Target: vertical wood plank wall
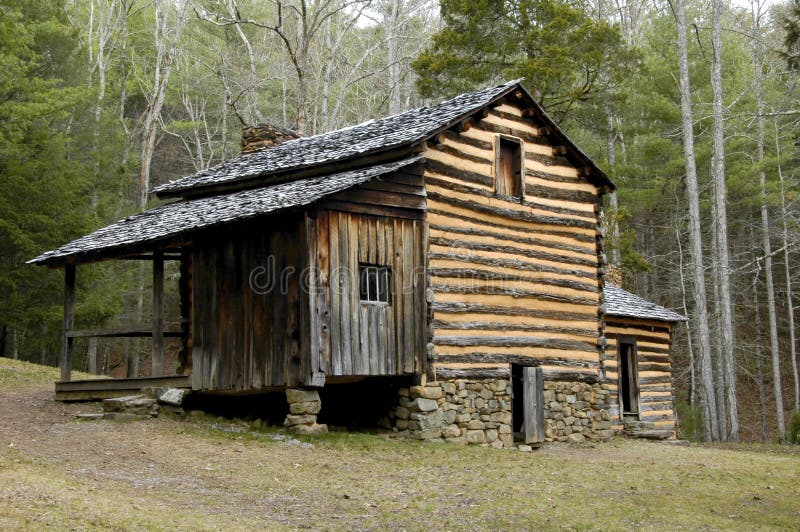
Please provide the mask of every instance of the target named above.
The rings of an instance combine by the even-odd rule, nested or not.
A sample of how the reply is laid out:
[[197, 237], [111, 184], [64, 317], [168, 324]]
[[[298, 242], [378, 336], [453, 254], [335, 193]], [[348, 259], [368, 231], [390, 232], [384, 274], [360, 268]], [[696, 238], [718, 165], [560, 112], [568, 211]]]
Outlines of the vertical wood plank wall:
[[[421, 372], [423, 368], [425, 318], [424, 285], [424, 257], [422, 247], [422, 221], [414, 219], [371, 215], [325, 209], [319, 211], [316, 222], [318, 239], [316, 257], [321, 288], [311, 314], [317, 318], [310, 334], [320, 338], [319, 371], [330, 376], [365, 375], [407, 375]], [[359, 263], [390, 266], [391, 270], [391, 295], [389, 304], [373, 304], [360, 302], [358, 271]]]
[[[636, 338], [639, 388], [640, 392], [639, 403], [640, 420], [651, 423], [653, 427], [662, 430], [676, 429], [676, 418], [674, 408], [674, 391], [672, 383], [672, 370], [670, 357], [671, 337], [671, 324], [664, 322], [641, 320], [606, 315], [606, 336], [608, 341], [605, 364], [606, 375], [614, 397], [618, 399], [618, 349], [617, 338]], [[615, 422], [621, 424], [616, 411]]]
[[[306, 224], [304, 216], [274, 217], [240, 225], [196, 239], [192, 256], [193, 276], [192, 288], [193, 388], [209, 390], [245, 390], [302, 384], [305, 378], [301, 355], [302, 334], [301, 329], [303, 307], [308, 308], [308, 299], [299, 279], [308, 253], [305, 244]], [[256, 289], [251, 288], [251, 273], [258, 267], [264, 268], [263, 275], [255, 278]]]
[[[564, 157], [559, 157], [531, 119], [524, 118], [521, 108], [505, 102], [463, 132], [446, 131], [442, 144], [428, 147], [426, 154], [427, 219], [429, 223], [429, 271], [434, 294], [434, 338], [437, 373], [450, 376], [505, 367], [511, 362], [541, 366], [547, 379], [598, 376], [599, 361], [599, 305], [601, 284], [597, 273], [600, 265], [599, 228], [600, 191]], [[495, 140], [498, 133], [521, 138], [525, 146], [524, 200], [495, 195]]]

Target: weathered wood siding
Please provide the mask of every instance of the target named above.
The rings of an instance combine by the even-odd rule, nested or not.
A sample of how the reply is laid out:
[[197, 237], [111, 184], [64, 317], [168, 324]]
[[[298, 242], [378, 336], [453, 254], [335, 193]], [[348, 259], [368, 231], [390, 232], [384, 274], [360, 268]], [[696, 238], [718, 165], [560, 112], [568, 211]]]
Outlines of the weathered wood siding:
[[[312, 338], [319, 338], [319, 357], [312, 356], [320, 372], [329, 376], [368, 375], [408, 375], [424, 371], [425, 289], [422, 221], [413, 219], [371, 215], [325, 209], [319, 211], [316, 222], [318, 240], [314, 245], [319, 285], [312, 308]], [[390, 266], [391, 270], [391, 296], [388, 304], [361, 302], [359, 292], [359, 263]]]
[[[558, 154], [534, 121], [523, 117], [522, 109], [508, 102], [491, 110], [485, 118], [473, 118], [472, 127], [448, 131], [425, 151], [430, 285], [436, 296], [433, 304], [436, 371], [441, 375], [452, 376], [503, 368], [510, 362], [542, 366], [546, 379], [598, 376], [599, 350], [600, 249], [598, 221], [600, 190], [582, 175], [580, 169]], [[495, 193], [495, 146], [497, 133], [520, 138], [524, 144], [524, 199], [504, 197]]]
[[613, 395], [619, 405], [618, 396], [619, 377], [618, 368], [618, 338], [632, 339], [636, 341], [639, 393], [639, 419], [644, 422], [652, 423], [653, 428], [664, 430], [676, 429], [676, 417], [674, 409], [674, 391], [672, 381], [672, 369], [670, 356], [671, 340], [671, 324], [664, 322], [606, 316], [606, 336], [608, 341], [604, 363], [606, 376]]
[[[268, 217], [209, 233], [195, 239], [192, 256], [192, 307], [191, 312], [193, 388], [208, 390], [244, 391], [278, 387], [323, 384], [327, 376], [408, 375], [424, 372], [425, 320], [425, 278], [423, 210], [426, 202], [420, 166], [395, 173], [332, 197], [300, 214]], [[360, 301], [358, 278], [359, 262], [391, 267], [392, 296], [389, 304], [365, 304]]]
[[237, 225], [196, 238], [193, 250], [192, 315], [193, 346], [192, 350], [193, 384], [194, 389], [239, 391], [302, 384], [310, 370], [303, 362], [303, 351], [308, 349], [308, 335], [302, 334], [302, 327], [307, 320], [308, 298], [301, 286], [301, 275], [307, 263], [306, 222], [303, 215], [267, 218], [257, 222]]

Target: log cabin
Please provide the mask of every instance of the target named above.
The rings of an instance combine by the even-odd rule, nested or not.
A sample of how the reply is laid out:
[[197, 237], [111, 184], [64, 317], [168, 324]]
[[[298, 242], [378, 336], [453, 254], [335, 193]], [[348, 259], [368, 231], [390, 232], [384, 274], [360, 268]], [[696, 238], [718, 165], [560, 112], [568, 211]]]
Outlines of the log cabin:
[[621, 422], [626, 433], [633, 436], [660, 439], [675, 438], [677, 429], [677, 420], [672, 379], [671, 348], [672, 331], [675, 324], [687, 321], [685, 317], [673, 311], [643, 299], [623, 289], [611, 282], [607, 282], [604, 290], [607, 346], [605, 363], [606, 377], [614, 394], [614, 402], [618, 405], [617, 420]]
[[[189, 387], [199, 394], [286, 394], [286, 424], [301, 433], [325, 431], [324, 421], [335, 419], [336, 390], [354, 390], [363, 383], [378, 383], [348, 411], [383, 405], [385, 423], [407, 437], [496, 446], [608, 439], [635, 420], [644, 422], [629, 434], [675, 433], [668, 351], [671, 325], [681, 316], [654, 317], [643, 311], [653, 305], [613, 287], [609, 299], [626, 303], [608, 310], [601, 222], [602, 197], [615, 185], [555, 124], [517, 80], [436, 104], [324, 134], [300, 138], [289, 131], [269, 126], [245, 129], [242, 155], [153, 189], [162, 204], [91, 233], [30, 261], [66, 271], [61, 381], [56, 384], [56, 396], [66, 400], [126, 392], [146, 386]], [[107, 330], [77, 330], [73, 323], [77, 265], [109, 259], [152, 260], [152, 321], [149, 327]], [[75, 338], [95, 336], [151, 336], [152, 354], [149, 375], [102, 381], [70, 381]], [[163, 313], [165, 260], [179, 262], [180, 326], [168, 331]], [[178, 337], [182, 347], [176, 363], [164, 364], [164, 337]], [[620, 386], [621, 371], [639, 372]]]

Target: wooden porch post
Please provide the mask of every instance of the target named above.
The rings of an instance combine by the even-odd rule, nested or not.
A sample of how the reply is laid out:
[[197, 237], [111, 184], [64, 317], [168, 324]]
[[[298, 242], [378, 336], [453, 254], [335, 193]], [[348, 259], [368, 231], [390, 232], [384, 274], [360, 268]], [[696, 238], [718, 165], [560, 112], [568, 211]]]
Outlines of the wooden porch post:
[[70, 381], [71, 377], [73, 346], [74, 340], [69, 334], [74, 327], [75, 283], [76, 285], [76, 268], [74, 264], [67, 264], [65, 267], [65, 282], [64, 305], [62, 340], [62, 350], [60, 362], [61, 376], [61, 381]]
[[163, 251], [155, 250], [153, 253], [153, 281], [152, 285], [153, 289], [152, 300], [152, 361], [151, 376], [163, 376], [163, 361], [164, 357], [163, 342], [163, 302], [164, 280], [164, 262]]

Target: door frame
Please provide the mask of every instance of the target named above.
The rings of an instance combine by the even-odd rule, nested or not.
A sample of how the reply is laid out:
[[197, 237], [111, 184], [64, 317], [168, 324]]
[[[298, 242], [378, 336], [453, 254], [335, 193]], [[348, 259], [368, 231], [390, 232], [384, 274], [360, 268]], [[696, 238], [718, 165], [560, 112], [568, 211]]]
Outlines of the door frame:
[[[639, 419], [641, 410], [640, 401], [640, 391], [638, 365], [638, 349], [636, 337], [625, 336], [617, 338], [618, 395], [620, 415], [621, 420], [626, 415], [634, 415]], [[628, 386], [632, 405], [625, 405], [623, 390], [624, 390], [623, 383], [626, 378], [628, 379]], [[624, 365], [627, 370], [627, 375], [624, 375], [623, 369], [623, 345], [629, 347], [626, 354], [627, 360]]]
[[[541, 367], [535, 366], [524, 366], [512, 363], [509, 368], [512, 386], [512, 431], [519, 440], [527, 444], [537, 444], [544, 442], [544, 422], [543, 373]], [[522, 412], [518, 412], [521, 406]]]

